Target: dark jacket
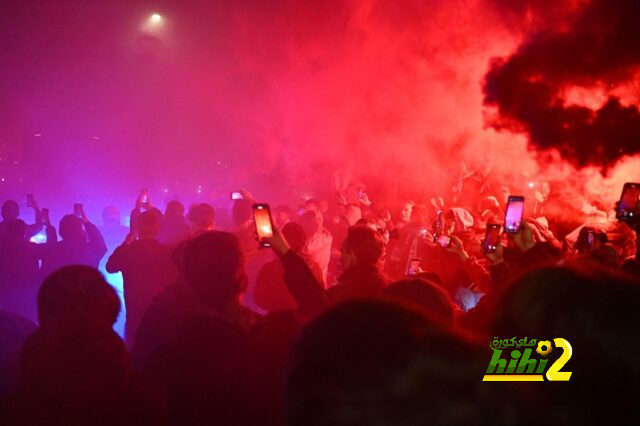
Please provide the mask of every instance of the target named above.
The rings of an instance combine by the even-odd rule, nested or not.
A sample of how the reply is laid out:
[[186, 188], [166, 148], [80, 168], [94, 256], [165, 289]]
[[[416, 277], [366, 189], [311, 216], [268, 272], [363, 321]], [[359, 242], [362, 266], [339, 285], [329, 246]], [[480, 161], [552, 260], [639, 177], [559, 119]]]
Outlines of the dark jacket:
[[128, 347], [132, 346], [134, 337], [143, 313], [151, 304], [154, 298], [163, 291], [165, 287], [176, 279], [178, 274], [170, 259], [170, 248], [154, 239], [135, 240], [130, 244], [124, 244], [118, 247], [109, 258], [106, 264], [106, 270], [110, 273], [122, 272], [123, 277], [124, 295], [126, 310], [126, 342]]
[[95, 225], [87, 222], [84, 226], [86, 230], [87, 240], [67, 240], [57, 241], [56, 229], [49, 225], [46, 230], [47, 238], [47, 242], [44, 248], [43, 261], [42, 269], [45, 276], [54, 271], [64, 266], [73, 265], [85, 265], [97, 268], [100, 261], [107, 251], [106, 245], [101, 233]]

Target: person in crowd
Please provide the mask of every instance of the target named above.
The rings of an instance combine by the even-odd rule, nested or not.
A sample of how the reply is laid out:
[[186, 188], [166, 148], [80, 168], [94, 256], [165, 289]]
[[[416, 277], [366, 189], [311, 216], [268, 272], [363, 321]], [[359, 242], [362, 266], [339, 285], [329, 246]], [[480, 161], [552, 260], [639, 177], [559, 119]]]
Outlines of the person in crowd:
[[208, 203], [198, 203], [189, 210], [188, 217], [189, 221], [191, 224], [191, 233], [194, 237], [210, 231], [214, 229], [215, 225], [215, 210]]
[[380, 271], [379, 267], [380, 261], [384, 254], [384, 242], [379, 233], [368, 227], [360, 225], [350, 228], [342, 247], [341, 260], [343, 271], [339, 277], [337, 285], [326, 290], [321, 285], [314, 276], [308, 265], [299, 255], [294, 252], [278, 230], [274, 230], [274, 235], [269, 241], [273, 250], [278, 256], [283, 265], [285, 271], [283, 278], [291, 294], [298, 305], [300, 314], [307, 316], [312, 315], [322, 311], [332, 304], [352, 299], [374, 297], [381, 294], [383, 290], [388, 284], [388, 280]]
[[163, 220], [158, 233], [158, 241], [168, 246], [174, 247], [191, 236], [191, 230], [185, 221], [184, 212], [184, 207], [178, 200], [170, 200], [166, 207]]
[[15, 219], [5, 222], [4, 231], [0, 240], [0, 309], [20, 314], [32, 320], [36, 320], [35, 304], [37, 289], [40, 278], [38, 261], [41, 257], [41, 251], [35, 243], [30, 242], [25, 238], [26, 224], [20, 219]]
[[135, 368], [142, 368], [154, 350], [174, 337], [176, 328], [192, 315], [201, 311], [213, 311], [245, 330], [249, 330], [259, 323], [259, 317], [244, 307], [241, 302], [248, 284], [244, 252], [238, 238], [232, 234], [220, 231], [210, 231], [192, 239], [186, 245], [182, 259], [181, 273], [182, 277], [166, 287], [154, 300], [141, 319], [135, 339], [132, 354]]
[[17, 314], [0, 310], [0, 410], [1, 412], [2, 401], [18, 390], [20, 377], [20, 355], [22, 347], [27, 337], [33, 333], [37, 328], [36, 324], [31, 320]]
[[[255, 301], [260, 308], [270, 313], [278, 311], [297, 310], [298, 308], [297, 304], [287, 288], [283, 279], [284, 271], [282, 264], [279, 259], [273, 259], [265, 264], [259, 271], [256, 283], [255, 296]], [[281, 229], [281, 233], [288, 243], [292, 251], [301, 256], [309, 266], [318, 282], [324, 282], [322, 271], [316, 261], [304, 251], [307, 241], [307, 236], [304, 229], [301, 225], [294, 223], [289, 223]]]
[[400, 232], [390, 245], [388, 249], [389, 253], [388, 259], [386, 265], [386, 271], [389, 276], [398, 279], [404, 276], [407, 270], [409, 263], [412, 259], [420, 257], [419, 248], [422, 244], [425, 244], [430, 235], [428, 231], [429, 225], [429, 212], [426, 205], [419, 204], [411, 207], [411, 213], [410, 222], [400, 227]]
[[395, 228], [401, 229], [405, 226], [409, 224], [411, 220], [412, 213], [413, 207], [417, 204], [412, 200], [407, 200], [402, 203], [400, 213], [400, 218], [395, 224]]
[[274, 225], [282, 230], [284, 226], [291, 222], [291, 209], [286, 205], [278, 205], [272, 210]]
[[66, 215], [61, 219], [59, 226], [61, 241], [57, 241], [56, 229], [49, 223], [46, 227], [46, 233], [47, 239], [43, 254], [42, 269], [45, 276], [64, 266], [71, 265], [85, 265], [97, 268], [100, 261], [107, 251], [107, 247], [100, 231], [83, 213], [82, 218], [72, 214]]
[[37, 304], [40, 327], [24, 342], [21, 358], [21, 382], [19, 392], [9, 406], [7, 424], [120, 424], [133, 414], [127, 407], [132, 398], [128, 391], [131, 377], [127, 352], [122, 341], [112, 329], [120, 308], [119, 300], [115, 292], [96, 269], [86, 266], [66, 266], [49, 275], [44, 281], [39, 291]]
[[[2, 221], [0, 221], [0, 239], [4, 232], [8, 222], [19, 218], [20, 214], [19, 204], [14, 200], [5, 200], [2, 204], [1, 211]], [[28, 196], [28, 206], [34, 210], [35, 218], [35, 223], [26, 226], [25, 237], [29, 239], [40, 232], [42, 229], [43, 224], [42, 217], [42, 212], [34, 198]]]
[[428, 279], [424, 276], [417, 275], [415, 278], [409, 278], [391, 283], [390, 285], [383, 290], [383, 295], [399, 300], [408, 305], [414, 304], [419, 309], [423, 310], [439, 320], [449, 324], [453, 324], [457, 311], [456, 307], [448, 294], [437, 281]]
[[123, 277], [124, 297], [126, 310], [125, 341], [129, 349], [133, 346], [134, 337], [144, 311], [150, 306], [153, 300], [163, 289], [177, 278], [178, 274], [171, 260], [171, 252], [168, 246], [158, 241], [157, 237], [160, 227], [160, 219], [155, 212], [148, 210], [140, 214], [136, 222], [136, 227], [135, 231], [127, 235], [124, 242], [115, 250], [106, 263], [106, 270], [110, 273], [122, 272]]
[[307, 239], [303, 251], [309, 257], [319, 266], [322, 272], [322, 279], [323, 283], [327, 288], [327, 279], [328, 269], [331, 258], [331, 251], [333, 239], [331, 234], [323, 224], [323, 216], [321, 212], [317, 210], [309, 210], [300, 218], [300, 222], [307, 236]]
[[487, 364], [486, 352], [460, 335], [448, 325], [442, 323], [414, 307], [382, 300], [353, 300], [334, 307], [315, 319], [303, 329], [293, 348], [285, 386], [285, 407], [287, 424], [293, 426], [346, 425], [417, 425], [421, 424], [448, 425], [483, 424], [482, 417], [490, 414], [491, 424], [510, 425], [509, 408], [513, 397], [497, 387], [486, 393], [481, 386], [474, 386]]
[[129, 231], [129, 230], [126, 226], [122, 225], [120, 212], [116, 206], [106, 206], [102, 212], [102, 226], [100, 229], [106, 244], [110, 251], [112, 250], [124, 240]]
[[[540, 340], [554, 341], [550, 359], [556, 360], [563, 351], [571, 358], [561, 371], [571, 372], [570, 380], [561, 388], [551, 388], [542, 395], [531, 393], [533, 400], [527, 402], [541, 408], [537, 414], [551, 423], [581, 423], [626, 422], [629, 414], [628, 409], [635, 406], [636, 396], [640, 390], [640, 368], [634, 356], [640, 350], [639, 339], [628, 337], [635, 335], [637, 328], [637, 318], [640, 313], [637, 302], [640, 298], [640, 283], [634, 278], [623, 275], [611, 269], [592, 264], [580, 264], [575, 267], [552, 266], [536, 268], [516, 279], [506, 291], [497, 305], [491, 330], [492, 336], [534, 336]], [[557, 338], [565, 339], [572, 348], [569, 354], [555, 342]]]

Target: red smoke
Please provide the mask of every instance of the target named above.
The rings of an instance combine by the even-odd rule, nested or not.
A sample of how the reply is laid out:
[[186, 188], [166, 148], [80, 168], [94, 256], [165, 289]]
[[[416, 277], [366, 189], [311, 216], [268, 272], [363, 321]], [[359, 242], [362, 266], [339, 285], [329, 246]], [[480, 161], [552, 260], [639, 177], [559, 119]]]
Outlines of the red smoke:
[[[461, 163], [471, 170], [491, 167], [495, 182], [521, 192], [520, 182], [552, 180], [552, 191], [570, 196], [577, 203], [603, 198], [610, 204], [618, 194], [622, 182], [638, 176], [638, 161], [628, 157], [604, 179], [593, 167], [576, 168], [565, 163], [607, 165], [638, 149], [626, 135], [635, 129], [638, 94], [634, 53], [623, 40], [636, 41], [637, 32], [617, 34], [638, 16], [632, 9], [626, 18], [621, 7], [632, 7], [631, 2], [617, 2], [597, 20], [605, 2], [566, 1], [430, 0], [369, 0], [347, 1], [254, 0], [231, 2], [190, 2], [158, 3], [47, 3], [36, 10], [17, 1], [0, 20], [0, 64], [0, 109], [21, 113], [6, 132], [0, 123], [0, 137], [11, 143], [24, 127], [27, 135], [43, 134], [32, 141], [30, 165], [20, 165], [23, 176], [32, 176], [28, 192], [64, 191], [81, 200], [100, 191], [129, 199], [144, 185], [156, 199], [164, 188], [188, 201], [196, 196], [195, 188], [202, 184], [204, 193], [224, 193], [245, 185], [263, 200], [293, 202], [295, 197], [326, 195], [336, 173], [366, 182], [378, 200], [395, 196], [420, 198], [448, 192]], [[140, 35], [140, 23], [154, 12], [162, 14], [166, 27], [157, 34]]]

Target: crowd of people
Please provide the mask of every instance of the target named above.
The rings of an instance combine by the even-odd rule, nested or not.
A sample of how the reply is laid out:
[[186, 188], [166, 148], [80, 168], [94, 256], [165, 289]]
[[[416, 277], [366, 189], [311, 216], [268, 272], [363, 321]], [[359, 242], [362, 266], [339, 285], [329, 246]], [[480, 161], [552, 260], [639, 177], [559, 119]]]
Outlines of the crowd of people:
[[[544, 214], [550, 184], [527, 192], [525, 215], [517, 233], [502, 233], [494, 251], [482, 248], [487, 225], [503, 223], [509, 188], [474, 187], [463, 174], [450, 195], [388, 206], [370, 199], [362, 182], [345, 185], [331, 199], [306, 199], [300, 206], [272, 205], [273, 236], [266, 238], [270, 248], [259, 248], [253, 216], [254, 197], [244, 190], [228, 210], [202, 202], [186, 207], [172, 199], [161, 212], [143, 192], [134, 204], [128, 227], [123, 225], [116, 207], [104, 208], [101, 227], [91, 222], [81, 209], [61, 217], [57, 231], [46, 212], [31, 198], [36, 223], [27, 225], [21, 218], [17, 201], [4, 200], [0, 225], [0, 425], [63, 424], [360, 425], [585, 424], [628, 417], [640, 388], [640, 367], [636, 361], [640, 263], [638, 219], [617, 221], [613, 205], [585, 212], [570, 226]], [[563, 337], [572, 343], [574, 358], [565, 368], [574, 373], [567, 383], [482, 383], [490, 356], [488, 341], [496, 336]], [[105, 258], [107, 273], [122, 273], [126, 324], [123, 340], [112, 328], [123, 307], [114, 289], [97, 269]], [[36, 245], [30, 238], [43, 230], [47, 241]], [[217, 219], [226, 214], [232, 220], [222, 226]], [[480, 196], [464, 197], [463, 190], [471, 190]]]

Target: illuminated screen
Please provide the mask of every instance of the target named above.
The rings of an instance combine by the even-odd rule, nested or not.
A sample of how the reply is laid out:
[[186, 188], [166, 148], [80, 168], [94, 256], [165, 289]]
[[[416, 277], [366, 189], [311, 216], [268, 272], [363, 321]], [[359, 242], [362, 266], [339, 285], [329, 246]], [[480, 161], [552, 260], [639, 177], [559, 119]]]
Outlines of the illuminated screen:
[[268, 238], [273, 236], [273, 232], [271, 222], [270, 214], [268, 209], [263, 207], [256, 207], [254, 210], [254, 214], [256, 227], [259, 239]]
[[623, 192], [620, 202], [619, 209], [619, 217], [625, 218], [633, 216], [637, 207], [638, 201], [640, 197], [640, 185], [634, 185], [626, 185]]
[[505, 230], [509, 232], [517, 232], [520, 227], [521, 222], [523, 213], [524, 205], [524, 200], [511, 200], [508, 205], [505, 217]]

